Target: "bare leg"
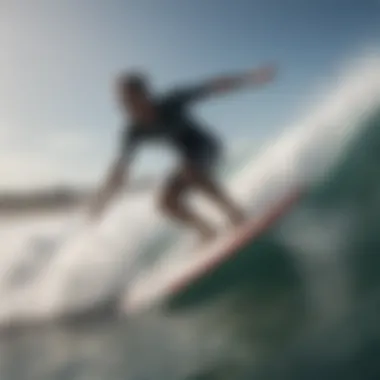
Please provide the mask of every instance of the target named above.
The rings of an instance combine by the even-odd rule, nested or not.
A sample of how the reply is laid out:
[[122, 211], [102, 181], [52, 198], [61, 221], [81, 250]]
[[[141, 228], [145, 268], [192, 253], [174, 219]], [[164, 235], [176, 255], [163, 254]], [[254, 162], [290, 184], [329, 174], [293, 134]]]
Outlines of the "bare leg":
[[182, 199], [185, 191], [187, 190], [187, 183], [185, 183], [184, 179], [178, 177], [168, 186], [163, 195], [160, 204], [161, 208], [165, 214], [194, 229], [198, 232], [203, 242], [207, 241], [215, 237], [216, 233], [212, 227], [204, 220], [199, 216], [192, 212], [186, 205]]
[[239, 207], [214, 180], [205, 174], [201, 173], [193, 173], [194, 181], [197, 187], [201, 189], [205, 193], [217, 204], [225, 211], [230, 220], [232, 224], [236, 226], [242, 223], [245, 219], [244, 213]]

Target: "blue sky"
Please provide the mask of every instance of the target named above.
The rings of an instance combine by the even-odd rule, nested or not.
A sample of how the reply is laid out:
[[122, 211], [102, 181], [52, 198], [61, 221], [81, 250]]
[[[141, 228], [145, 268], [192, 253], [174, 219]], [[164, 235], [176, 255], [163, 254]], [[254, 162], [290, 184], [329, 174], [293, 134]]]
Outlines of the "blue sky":
[[[312, 89], [335, 80], [340, 66], [367, 46], [378, 44], [380, 37], [380, 1], [326, 0], [312, 1], [288, 0], [64, 0], [3, 0], [0, 4], [0, 137], [0, 188], [27, 187], [64, 182], [92, 182], [99, 179], [113, 155], [122, 121], [112, 93], [113, 77], [121, 70], [139, 67], [149, 72], [158, 91], [175, 84], [191, 82], [217, 74], [239, 71], [269, 61], [277, 62], [280, 69], [278, 80], [264, 90], [239, 93], [203, 104], [195, 111], [230, 142], [248, 139], [260, 141], [271, 136], [295, 119], [311, 97]], [[155, 160], [147, 159], [142, 166], [151, 170], [160, 155]]]

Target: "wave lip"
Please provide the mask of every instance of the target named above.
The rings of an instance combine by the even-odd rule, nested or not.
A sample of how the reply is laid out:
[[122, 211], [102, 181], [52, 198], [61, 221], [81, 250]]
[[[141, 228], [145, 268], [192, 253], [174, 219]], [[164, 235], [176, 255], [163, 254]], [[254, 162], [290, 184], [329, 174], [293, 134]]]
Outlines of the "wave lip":
[[[123, 198], [109, 213], [101, 225], [96, 227], [79, 229], [52, 253], [45, 253], [50, 250], [36, 243], [36, 235], [47, 237], [52, 242], [58, 241], [70, 216], [49, 216], [42, 220], [31, 220], [21, 225], [1, 226], [0, 233], [3, 242], [1, 259], [0, 290], [0, 322], [3, 326], [49, 320], [58, 320], [65, 316], [82, 315], [113, 315], [119, 311], [124, 312], [124, 302], [135, 290], [138, 282], [149, 281], [145, 286], [150, 286], [148, 273], [154, 274], [158, 269], [154, 266], [161, 258], [175, 253], [165, 242], [178, 243], [178, 253], [183, 253], [180, 249], [186, 239], [154, 212], [153, 193]], [[284, 134], [251, 157], [233, 173], [229, 172], [228, 186], [244, 205], [259, 207], [267, 197], [302, 182], [314, 186], [324, 180], [344, 156], [345, 151], [367, 126], [369, 120], [380, 108], [380, 65], [378, 59], [373, 58], [360, 67], [341, 76], [337, 88], [301, 121], [287, 130]], [[194, 199], [195, 205], [217, 219], [215, 212], [210, 206]]]

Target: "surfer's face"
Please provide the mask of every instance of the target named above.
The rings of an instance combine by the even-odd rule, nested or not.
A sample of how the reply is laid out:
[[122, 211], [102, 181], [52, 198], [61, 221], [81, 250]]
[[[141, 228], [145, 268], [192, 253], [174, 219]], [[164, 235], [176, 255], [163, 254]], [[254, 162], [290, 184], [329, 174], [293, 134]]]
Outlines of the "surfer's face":
[[122, 83], [119, 87], [119, 93], [121, 100], [122, 104], [131, 116], [134, 119], [143, 122], [149, 122], [154, 120], [155, 114], [155, 109], [154, 104], [151, 99], [150, 93], [146, 89], [145, 87], [133, 86], [127, 83]]

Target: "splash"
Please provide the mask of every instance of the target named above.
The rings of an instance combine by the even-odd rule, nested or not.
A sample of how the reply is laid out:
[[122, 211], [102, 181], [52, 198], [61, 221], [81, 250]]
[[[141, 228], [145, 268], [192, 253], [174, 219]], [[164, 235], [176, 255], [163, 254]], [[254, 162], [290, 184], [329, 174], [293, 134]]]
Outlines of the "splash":
[[[89, 313], [109, 306], [109, 312], [117, 310], [125, 296], [141, 278], [141, 273], [156, 270], [154, 265], [161, 258], [177, 251], [172, 247], [183, 247], [188, 236], [171, 225], [154, 211], [154, 192], [119, 200], [100, 225], [90, 227], [80, 223], [81, 215], [57, 215], [12, 222], [2, 219], [1, 226], [2, 253], [0, 257], [0, 323], [4, 325], [59, 318], [63, 316], [78, 313]], [[328, 178], [354, 141], [359, 139], [369, 120], [380, 106], [380, 59], [374, 56], [343, 71], [329, 93], [295, 125], [284, 128], [284, 134], [261, 149], [259, 153], [244, 154], [244, 164], [240, 161], [234, 170], [225, 170], [225, 180], [232, 193], [247, 207], [260, 207], [297, 184], [306, 184], [312, 189]], [[296, 252], [300, 245], [311, 254], [317, 249], [311, 244], [312, 238], [303, 241], [299, 240], [299, 230], [308, 227], [296, 223], [286, 231], [287, 242]], [[214, 208], [195, 196], [194, 205], [220, 222], [220, 218]], [[64, 231], [75, 219], [79, 219], [73, 231]], [[343, 228], [339, 233], [339, 241], [348, 232]], [[315, 216], [309, 215], [308, 221], [319, 220]], [[304, 239], [309, 234], [302, 234]]]

